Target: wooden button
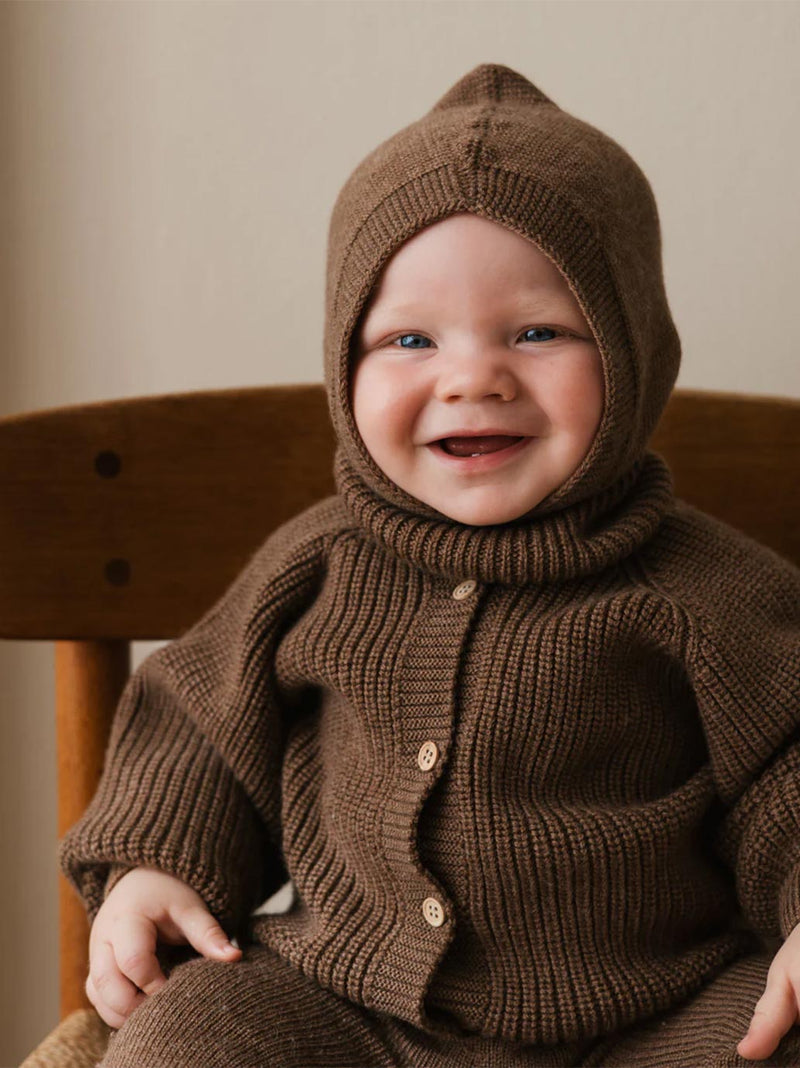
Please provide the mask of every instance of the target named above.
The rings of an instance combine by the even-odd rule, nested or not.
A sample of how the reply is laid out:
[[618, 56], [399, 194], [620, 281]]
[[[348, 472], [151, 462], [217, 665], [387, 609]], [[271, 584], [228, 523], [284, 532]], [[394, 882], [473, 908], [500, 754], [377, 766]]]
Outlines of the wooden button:
[[477, 585], [476, 581], [472, 579], [465, 580], [455, 587], [452, 593], [453, 598], [460, 600], [465, 598], [475, 591]]
[[421, 745], [417, 758], [418, 764], [421, 770], [426, 771], [431, 769], [435, 764], [439, 755], [439, 751], [435, 742], [431, 741], [426, 741]]
[[437, 899], [433, 898], [426, 898], [422, 905], [422, 910], [425, 920], [433, 927], [440, 927], [445, 921], [445, 915], [443, 907]]

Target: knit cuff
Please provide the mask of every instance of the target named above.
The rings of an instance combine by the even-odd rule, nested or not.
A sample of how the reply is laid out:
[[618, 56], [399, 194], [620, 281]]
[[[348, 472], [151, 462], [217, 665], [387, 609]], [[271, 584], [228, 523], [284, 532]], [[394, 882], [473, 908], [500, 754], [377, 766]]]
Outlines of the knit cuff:
[[789, 871], [783, 882], [779, 896], [778, 909], [779, 924], [782, 937], [785, 940], [794, 928], [800, 921], [800, 859], [793, 866]]

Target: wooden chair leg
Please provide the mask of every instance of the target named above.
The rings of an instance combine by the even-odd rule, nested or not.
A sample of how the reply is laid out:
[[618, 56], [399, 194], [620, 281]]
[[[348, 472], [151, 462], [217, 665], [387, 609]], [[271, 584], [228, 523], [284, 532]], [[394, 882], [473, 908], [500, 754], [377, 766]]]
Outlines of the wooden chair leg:
[[[125, 683], [130, 673], [130, 643], [123, 640], [85, 641], [59, 641], [55, 643], [57, 760], [58, 768], [58, 837], [80, 818], [92, 797], [99, 781], [112, 718]], [[88, 973], [88, 925], [83, 905], [62, 874], [59, 881], [61, 1019], [77, 1009], [91, 1007], [85, 994], [84, 984]]]

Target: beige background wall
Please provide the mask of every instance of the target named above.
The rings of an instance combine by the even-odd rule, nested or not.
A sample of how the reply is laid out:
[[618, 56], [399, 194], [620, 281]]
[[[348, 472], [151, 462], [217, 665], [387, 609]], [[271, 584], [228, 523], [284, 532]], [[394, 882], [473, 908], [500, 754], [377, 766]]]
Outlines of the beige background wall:
[[[684, 345], [682, 385], [800, 396], [800, 323], [797, 312], [800, 265], [800, 67], [800, 6], [793, 2], [569, 2], [314, 0], [287, 2], [20, 2], [0, 5], [0, 414], [135, 394], [320, 379], [325, 236], [329, 210], [348, 172], [374, 145], [427, 110], [457, 78], [482, 61], [502, 62], [526, 74], [560, 105], [611, 134], [633, 154], [651, 179], [661, 209], [668, 294]], [[3, 961], [0, 994], [0, 1065], [13, 1065], [57, 1022], [55, 815], [51, 659], [47, 646], [0, 645], [0, 836]]]

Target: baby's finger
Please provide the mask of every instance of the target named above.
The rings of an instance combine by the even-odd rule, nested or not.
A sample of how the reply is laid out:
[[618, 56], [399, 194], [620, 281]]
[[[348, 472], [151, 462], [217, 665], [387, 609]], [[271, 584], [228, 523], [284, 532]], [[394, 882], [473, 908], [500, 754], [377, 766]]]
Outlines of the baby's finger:
[[120, 973], [114, 957], [113, 948], [109, 942], [101, 940], [93, 948], [90, 973], [85, 986], [87, 995], [101, 1017], [111, 1027], [120, 1028], [130, 1014], [145, 998], [128, 979]]
[[125, 1017], [111, 1009], [101, 1000], [95, 989], [90, 975], [86, 980], [85, 989], [87, 996], [89, 1000], [103, 1020], [112, 1028], [119, 1029], [125, 1021]]
[[172, 918], [183, 933], [189, 943], [199, 952], [205, 956], [226, 960], [237, 960], [241, 955], [241, 950], [231, 944], [224, 931], [211, 914], [200, 905], [194, 905], [172, 911]]
[[762, 1059], [774, 1052], [783, 1036], [797, 1020], [797, 1004], [793, 988], [786, 975], [778, 974], [773, 977], [768, 976], [766, 991], [756, 1004], [747, 1035], [739, 1044], [737, 1051], [741, 1056], [750, 1059]]
[[114, 927], [114, 937], [113, 950], [117, 965], [121, 974], [129, 979], [145, 994], [150, 995], [160, 988], [166, 981], [156, 956], [157, 930], [152, 921], [137, 913], [128, 913], [119, 918]]

